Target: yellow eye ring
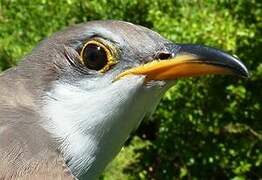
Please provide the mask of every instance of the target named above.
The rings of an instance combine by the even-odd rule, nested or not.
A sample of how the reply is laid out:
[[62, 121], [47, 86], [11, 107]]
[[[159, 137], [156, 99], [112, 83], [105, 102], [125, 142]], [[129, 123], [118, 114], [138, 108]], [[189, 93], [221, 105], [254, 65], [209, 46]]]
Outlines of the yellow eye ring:
[[105, 43], [104, 43], [99, 40], [94, 39], [89, 41], [82, 47], [80, 54], [80, 59], [81, 63], [89, 68], [94, 70], [98, 70], [99, 72], [103, 73], [109, 70], [111, 66], [116, 64], [117, 63], [116, 58], [116, 54], [113, 48], [114, 47], [109, 47], [109, 45], [106, 46]]

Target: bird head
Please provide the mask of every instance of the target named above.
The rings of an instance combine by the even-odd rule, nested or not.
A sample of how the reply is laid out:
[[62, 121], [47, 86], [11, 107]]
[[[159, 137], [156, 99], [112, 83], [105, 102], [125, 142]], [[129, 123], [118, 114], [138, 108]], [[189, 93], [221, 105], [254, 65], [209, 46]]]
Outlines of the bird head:
[[177, 78], [214, 74], [229, 74], [247, 77], [248, 73], [247, 69], [237, 58], [217, 49], [201, 45], [185, 44], [175, 44], [153, 31], [141, 26], [119, 21], [95, 21], [74, 26], [56, 34], [45, 40], [27, 56], [17, 69], [23, 67], [23, 73], [32, 78], [32, 84], [40, 92], [39, 99], [41, 99], [39, 110], [42, 116], [41, 124], [58, 142], [58, 148], [65, 158], [73, 173], [79, 177], [90, 179], [95, 178], [102, 172], [105, 167], [119, 151], [130, 134], [139, 124], [143, 118], [151, 114], [165, 92], [175, 84]]

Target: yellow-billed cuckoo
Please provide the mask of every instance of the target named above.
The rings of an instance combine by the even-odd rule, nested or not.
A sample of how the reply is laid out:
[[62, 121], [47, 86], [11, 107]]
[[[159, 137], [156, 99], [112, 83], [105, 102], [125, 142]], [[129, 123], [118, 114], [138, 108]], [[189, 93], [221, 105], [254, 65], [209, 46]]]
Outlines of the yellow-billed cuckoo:
[[247, 77], [248, 72], [245, 66], [236, 58], [216, 49], [207, 46], [188, 44], [175, 44], [156, 33], [144, 27], [121, 21], [95, 21], [73, 26], [55, 34], [42, 42], [15, 67], [1, 74], [0, 79], [0, 179], [71, 179], [75, 177], [81, 179], [97, 179], [106, 166], [120, 150], [131, 131], [135, 129], [146, 115], [152, 113], [163, 94], [174, 84], [177, 78], [213, 74], [232, 74]]

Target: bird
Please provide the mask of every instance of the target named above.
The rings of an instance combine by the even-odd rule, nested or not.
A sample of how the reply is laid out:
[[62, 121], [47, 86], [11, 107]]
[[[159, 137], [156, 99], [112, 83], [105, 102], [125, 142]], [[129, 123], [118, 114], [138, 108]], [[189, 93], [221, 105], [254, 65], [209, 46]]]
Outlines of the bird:
[[215, 48], [198, 44], [174, 43], [157, 33], [145, 27], [127, 22], [115, 20], [98, 20], [75, 25], [66, 28], [41, 41], [34, 49], [19, 62], [17, 66], [0, 73], [0, 179], [17, 179], [21, 180], [36, 179], [86, 179], [90, 180], [98, 179], [108, 163], [118, 154], [131, 132], [135, 130], [144, 118], [150, 116], [154, 111], [161, 98], [169, 88], [175, 85], [177, 79], [204, 75], [217, 74], [235, 75], [241, 77], [248, 77], [249, 73], [246, 67], [237, 57]]

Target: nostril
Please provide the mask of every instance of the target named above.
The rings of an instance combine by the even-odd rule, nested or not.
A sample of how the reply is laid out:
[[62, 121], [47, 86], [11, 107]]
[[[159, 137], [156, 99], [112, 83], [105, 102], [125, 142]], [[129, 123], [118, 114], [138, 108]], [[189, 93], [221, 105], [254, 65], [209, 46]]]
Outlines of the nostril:
[[159, 52], [156, 56], [156, 58], [160, 60], [164, 60], [168, 59], [172, 57], [172, 54], [168, 52]]

